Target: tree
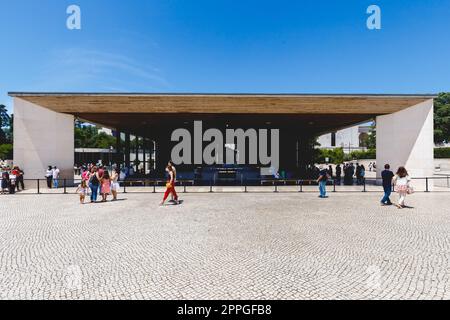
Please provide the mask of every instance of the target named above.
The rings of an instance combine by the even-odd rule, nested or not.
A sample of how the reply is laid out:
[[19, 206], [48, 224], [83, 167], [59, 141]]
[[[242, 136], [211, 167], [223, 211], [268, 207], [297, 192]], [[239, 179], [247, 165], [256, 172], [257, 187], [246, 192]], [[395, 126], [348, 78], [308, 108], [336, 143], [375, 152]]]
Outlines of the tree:
[[0, 146], [0, 159], [12, 159], [13, 153], [13, 148], [12, 144], [3, 144], [1, 145]]
[[13, 130], [14, 116], [15, 115], [11, 114], [8, 129], [6, 131], [6, 137], [7, 141], [11, 144], [13, 143]]
[[435, 100], [435, 111], [434, 115], [435, 121], [435, 127], [434, 136], [436, 144], [441, 144], [450, 142], [450, 93], [440, 93], [438, 97]]
[[0, 144], [8, 143], [7, 135], [4, 129], [4, 128], [9, 127], [10, 121], [10, 117], [7, 111], [7, 109], [5, 105], [0, 105]]
[[112, 146], [116, 146], [116, 138], [107, 134], [103, 132], [99, 133], [99, 127], [95, 126], [87, 125], [76, 121], [75, 126], [75, 148], [91, 148], [108, 149]]
[[375, 150], [376, 148], [376, 122], [374, 121], [371, 126], [366, 142], [365, 141], [366, 147], [370, 150]]

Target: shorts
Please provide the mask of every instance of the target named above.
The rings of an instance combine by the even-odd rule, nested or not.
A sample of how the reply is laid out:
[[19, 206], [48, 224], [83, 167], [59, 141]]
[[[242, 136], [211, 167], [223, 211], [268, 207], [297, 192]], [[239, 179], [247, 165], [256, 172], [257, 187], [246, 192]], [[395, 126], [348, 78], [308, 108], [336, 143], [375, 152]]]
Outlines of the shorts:
[[111, 183], [111, 190], [117, 192], [118, 192], [120, 188], [120, 184], [117, 182], [113, 182], [115, 183]]

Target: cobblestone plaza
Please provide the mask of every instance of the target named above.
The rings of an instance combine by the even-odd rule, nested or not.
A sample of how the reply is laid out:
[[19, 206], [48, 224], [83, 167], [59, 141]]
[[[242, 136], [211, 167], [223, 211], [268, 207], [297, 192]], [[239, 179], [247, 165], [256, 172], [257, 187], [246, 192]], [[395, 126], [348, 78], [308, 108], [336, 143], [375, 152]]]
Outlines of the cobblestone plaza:
[[25, 195], [0, 197], [0, 299], [450, 299], [450, 202], [449, 193], [429, 193], [418, 193], [408, 198], [408, 204], [414, 208], [400, 210], [394, 207], [380, 207], [378, 193], [336, 193], [324, 201], [313, 194], [282, 193], [278, 194], [244, 193], [185, 194], [183, 205], [158, 207], [161, 194], [121, 194], [122, 200], [114, 203], [79, 205], [76, 195]]

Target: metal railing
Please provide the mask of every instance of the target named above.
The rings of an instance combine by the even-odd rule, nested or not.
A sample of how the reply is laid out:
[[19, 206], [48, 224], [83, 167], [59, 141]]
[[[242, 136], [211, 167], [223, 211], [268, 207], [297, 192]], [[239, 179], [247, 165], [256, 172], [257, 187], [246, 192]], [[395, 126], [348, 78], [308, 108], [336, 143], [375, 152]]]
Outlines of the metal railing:
[[[221, 192], [226, 188], [232, 192], [242, 192], [246, 193], [250, 192], [271, 191], [275, 193], [282, 192], [317, 192], [318, 184], [316, 180], [310, 179], [239, 179], [235, 184], [229, 185], [230, 184], [222, 185], [215, 180], [205, 181], [181, 179], [177, 181], [177, 190], [182, 193], [187, 193], [197, 188], [195, 192]], [[74, 194], [78, 185], [81, 183], [81, 179], [58, 179], [58, 188], [49, 188], [45, 179], [24, 179], [26, 190], [22, 190], [17, 194]], [[121, 193], [156, 193], [164, 191], [167, 179], [128, 179], [123, 181], [119, 181]], [[342, 184], [336, 179], [330, 179], [327, 184], [328, 192], [382, 192], [381, 179], [371, 178], [365, 178], [360, 183], [349, 185]], [[432, 186], [437, 180], [442, 184], [437, 187], [446, 191], [450, 191], [450, 176], [436, 176], [434, 177], [412, 178], [412, 184], [415, 185], [415, 182], [421, 182], [424, 188], [419, 189], [415, 188], [417, 192], [427, 192], [436, 191]], [[353, 182], [357, 182], [355, 178]]]

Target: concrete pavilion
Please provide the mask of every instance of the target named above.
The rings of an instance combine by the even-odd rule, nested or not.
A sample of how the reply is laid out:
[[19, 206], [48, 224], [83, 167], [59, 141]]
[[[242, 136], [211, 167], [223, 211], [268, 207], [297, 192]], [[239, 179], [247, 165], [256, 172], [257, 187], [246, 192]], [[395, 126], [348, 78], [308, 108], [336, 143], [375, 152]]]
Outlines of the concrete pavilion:
[[[156, 148], [156, 171], [162, 175], [165, 164], [170, 157], [172, 130], [179, 128], [192, 129], [194, 121], [202, 119], [204, 126], [224, 129], [228, 126], [235, 128], [273, 128], [280, 129], [280, 167], [291, 172], [296, 172], [304, 163], [303, 158], [305, 142], [312, 137], [344, 128], [373, 119], [377, 120], [377, 161], [379, 168], [385, 163], [390, 163], [394, 168], [404, 164], [414, 177], [430, 176], [433, 172], [433, 95], [369, 95], [327, 94], [323, 95], [301, 94], [202, 94], [55, 93], [10, 92], [14, 102], [14, 162], [25, 170], [27, 180], [42, 178], [48, 164], [58, 164], [64, 178], [73, 178], [74, 152], [74, 120], [77, 118], [103, 126], [125, 134], [124, 163], [130, 164], [130, 134], [154, 141], [151, 145]], [[179, 169], [186, 170], [194, 169], [187, 166]]]

